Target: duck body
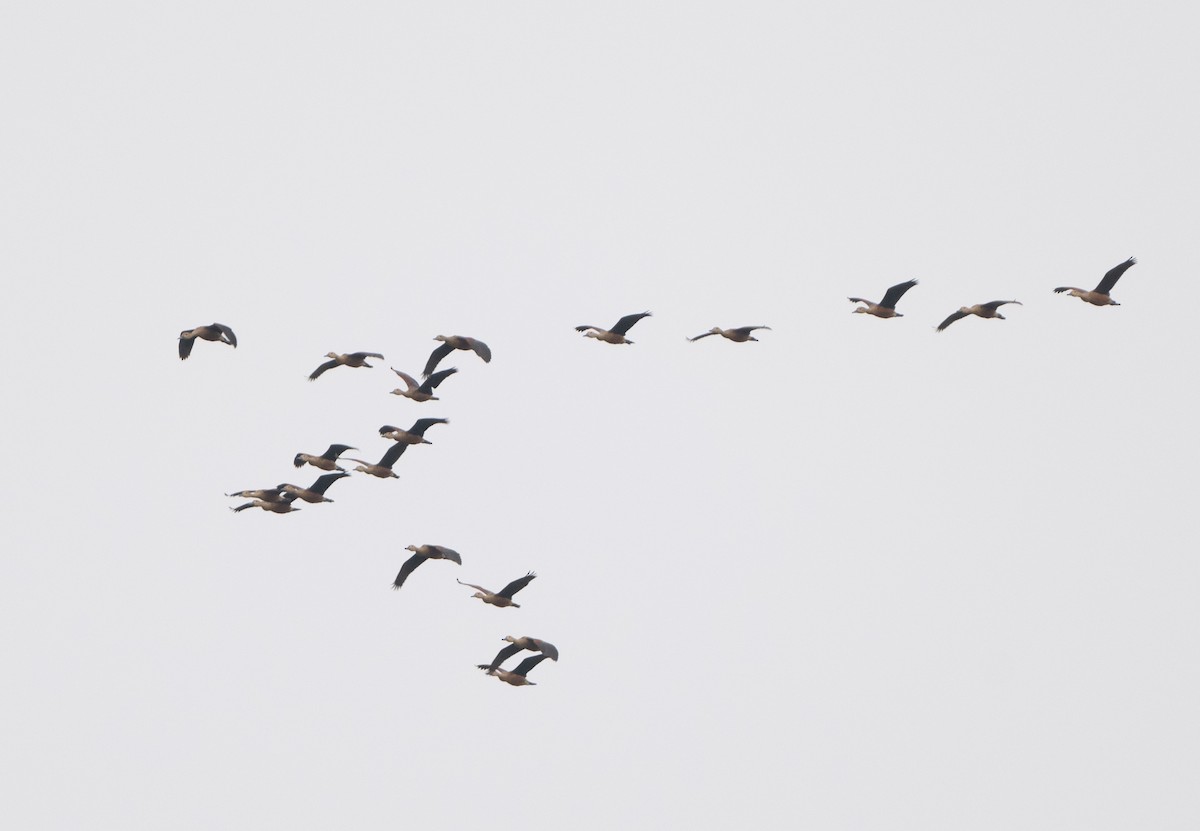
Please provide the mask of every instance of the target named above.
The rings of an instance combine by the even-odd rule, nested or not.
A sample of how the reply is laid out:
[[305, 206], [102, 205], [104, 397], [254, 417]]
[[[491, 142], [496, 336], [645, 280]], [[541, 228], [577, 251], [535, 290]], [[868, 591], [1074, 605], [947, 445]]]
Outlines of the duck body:
[[1124, 262], [1109, 270], [1093, 290], [1085, 290], [1075, 287], [1062, 286], [1054, 289], [1054, 293], [1068, 293], [1094, 306], [1114, 306], [1121, 305], [1111, 298], [1110, 292], [1122, 275], [1137, 262], [1136, 258], [1130, 257]]
[[651, 316], [651, 312], [647, 311], [642, 313], [632, 314], [623, 316], [611, 329], [590, 325], [582, 325], [574, 327], [576, 331], [584, 333], [584, 337], [593, 338], [611, 344], [630, 344], [635, 343], [626, 337], [626, 333], [632, 326], [645, 317]]
[[237, 347], [237, 339], [232, 329], [224, 324], [214, 323], [209, 325], [181, 331], [179, 336], [178, 353], [181, 360], [186, 360], [190, 355], [196, 340], [203, 340], [217, 342], [222, 342], [235, 348]]

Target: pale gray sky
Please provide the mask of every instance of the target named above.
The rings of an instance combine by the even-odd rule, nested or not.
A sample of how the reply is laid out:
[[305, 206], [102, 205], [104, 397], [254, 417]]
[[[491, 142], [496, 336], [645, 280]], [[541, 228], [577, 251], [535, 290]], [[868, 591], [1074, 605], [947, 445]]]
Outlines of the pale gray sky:
[[[788, 3], [281, 3], [62, 3], [12, 5], [0, 13], [2, 273], [8, 288], [3, 421], [11, 455], [3, 488], [0, 803], [21, 828], [514, 828], [1193, 829], [1200, 820], [1194, 470], [1198, 469], [1195, 316], [1176, 305], [1200, 273], [1196, 20], [1179, 4], [848, 4], [819, 10]], [[388, 446], [374, 431], [429, 415], [451, 419], [397, 463], [398, 481], [355, 475], [294, 516], [230, 512], [225, 492], [315, 478], [290, 458], [346, 442], [374, 461]], [[439, 334], [470, 334], [492, 345], [492, 364], [459, 352], [439, 403], [397, 399], [388, 365], [418, 373]], [[563, 652], [518, 690], [479, 673], [507, 634], [545, 637]], [[1130, 254], [1139, 258], [1102, 309], [1051, 292], [1056, 285], [1090, 286]], [[465, 564], [427, 563], [396, 594], [388, 589], [412, 542], [453, 546]], [[455, 578], [496, 588], [531, 569], [539, 573], [513, 610], [483, 606]], [[177, 332], [217, 320], [236, 329], [239, 349], [201, 342], [185, 364], [176, 357]], [[895, 321], [852, 315], [847, 295], [873, 297], [916, 277]], [[573, 329], [649, 309], [626, 348], [584, 340]], [[1018, 298], [1006, 321], [963, 320], [938, 336], [932, 328], [959, 305]], [[304, 379], [329, 351], [382, 351], [381, 366]], [[758, 344], [684, 340], [711, 326], [771, 325]]]

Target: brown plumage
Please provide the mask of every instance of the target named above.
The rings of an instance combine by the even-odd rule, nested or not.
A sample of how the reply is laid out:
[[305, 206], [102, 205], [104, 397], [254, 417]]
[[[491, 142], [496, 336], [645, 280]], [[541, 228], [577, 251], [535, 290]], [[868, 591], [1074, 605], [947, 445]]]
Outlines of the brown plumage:
[[341, 354], [329, 351], [326, 355], [330, 360], [318, 366], [309, 376], [309, 381], [314, 381], [325, 372], [338, 366], [347, 366], [355, 368], [363, 367], [372, 368], [366, 361], [367, 358], [376, 358], [381, 360], [385, 357], [379, 353], [359, 352]]
[[880, 302], [876, 303], [863, 298], [853, 297], [848, 298], [851, 302], [866, 304], [854, 309], [852, 313], [865, 313], [881, 318], [899, 317], [903, 315], [895, 311], [896, 304], [905, 293], [917, 284], [918, 280], [911, 280], [906, 282], [892, 286], [888, 289]]
[[231, 328], [219, 323], [214, 323], [206, 326], [200, 326], [190, 330], [182, 330], [179, 336], [178, 353], [181, 360], [186, 360], [190, 355], [196, 340], [217, 341], [225, 343], [235, 348], [237, 347], [237, 338]]
[[519, 604], [512, 601], [512, 596], [530, 583], [537, 575], [530, 571], [527, 575], [511, 582], [498, 592], [491, 592], [483, 587], [458, 580], [461, 585], [465, 585], [478, 590], [472, 597], [481, 599], [484, 603], [500, 607], [507, 607], [520, 608]]
[[1093, 305], [1101, 306], [1110, 305], [1121, 305], [1110, 298], [1109, 293], [1121, 276], [1138, 261], [1133, 257], [1131, 257], [1124, 262], [1109, 270], [1104, 276], [1094, 290], [1090, 291], [1072, 287], [1059, 287], [1054, 289], [1055, 293], [1069, 292], [1073, 296]]
[[378, 431], [381, 436], [403, 444], [411, 445], [420, 444], [431, 444], [423, 435], [432, 425], [448, 423], [448, 419], [440, 418], [425, 418], [416, 420], [411, 427], [406, 430], [390, 425], [382, 425]]
[[363, 472], [381, 478], [399, 478], [391, 468], [410, 445], [395, 442], [385, 453], [378, 464], [372, 464], [361, 459], [346, 457], [348, 461], [359, 462], [354, 471]]
[[708, 332], [686, 339], [693, 342], [712, 335], [720, 335], [732, 341], [737, 342], [758, 341], [751, 333], [757, 330], [770, 330], [770, 326], [747, 326], [729, 329], [723, 329], [719, 327], [712, 327]]
[[526, 658], [511, 671], [495, 668], [491, 668], [486, 665], [479, 665], [479, 669], [483, 669], [489, 674], [504, 682], [514, 686], [535, 685], [535, 682], [529, 681], [526, 677], [529, 672], [550, 655], [543, 653]]
[[298, 468], [307, 463], [322, 470], [331, 471], [345, 471], [336, 463], [339, 456], [348, 450], [356, 450], [357, 448], [340, 444], [331, 444], [324, 454], [317, 456], [299, 452], [294, 458], [293, 465]]
[[432, 394], [434, 389], [446, 378], [458, 371], [455, 367], [433, 373], [420, 384], [412, 377], [392, 367], [391, 370], [405, 382], [407, 388], [403, 390], [398, 388], [393, 390], [392, 394], [402, 396], [418, 402], [440, 400]]
[[584, 336], [613, 344], [630, 344], [635, 343], [626, 338], [626, 334], [631, 327], [644, 317], [651, 316], [651, 312], [646, 312], [628, 315], [621, 317], [612, 328], [607, 330], [597, 326], [589, 325], [576, 326], [575, 331], [584, 332]]
[[510, 635], [502, 639], [511, 644], [501, 649], [493, 660], [490, 665], [478, 665], [479, 669], [496, 670], [505, 660], [523, 650], [529, 650], [542, 653], [551, 659], [557, 662], [559, 657], [558, 649], [552, 643], [528, 636], [515, 637]]
[[428, 559], [441, 559], [448, 560], [460, 565], [462, 561], [458, 552], [442, 546], [425, 544], [420, 546], [409, 545], [404, 549], [415, 553], [406, 561], [392, 584], [393, 591], [400, 589], [412, 571]]
[[487, 344], [474, 338], [465, 336], [453, 336], [437, 335], [433, 340], [442, 341], [441, 345], [432, 352], [422, 373], [424, 377], [430, 377], [442, 359], [456, 350], [469, 350], [475, 352], [485, 363], [489, 363], [492, 356], [491, 351]]
[[956, 312], [947, 317], [937, 328], [938, 333], [945, 330], [949, 325], [966, 316], [973, 315], [985, 318], [1006, 319], [998, 311], [999, 307], [1008, 304], [1023, 305], [1018, 301], [993, 301], [968, 307], [962, 307]]
[[292, 484], [282, 483], [277, 487], [285, 493], [309, 503], [332, 502], [334, 501], [324, 496], [325, 491], [337, 480], [350, 476], [345, 472], [337, 472], [323, 475], [317, 478], [313, 484], [307, 488], [302, 488]]
[[247, 509], [256, 507], [268, 512], [281, 513], [288, 513], [300, 510], [299, 508], [294, 506], [291, 499], [286, 499], [282, 501], [271, 501], [260, 499], [254, 499], [250, 502], [230, 509], [235, 512], [240, 512]]
[[291, 499], [285, 495], [280, 487], [268, 489], [257, 489], [245, 490], [224, 494], [228, 497], [238, 497], [273, 502], [291, 501]]

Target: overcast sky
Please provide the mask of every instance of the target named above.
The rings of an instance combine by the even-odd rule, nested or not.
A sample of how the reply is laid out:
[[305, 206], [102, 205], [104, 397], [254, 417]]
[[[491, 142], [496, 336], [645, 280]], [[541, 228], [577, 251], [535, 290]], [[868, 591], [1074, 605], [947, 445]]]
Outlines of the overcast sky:
[[[7, 287], [3, 413], [8, 452], [0, 575], [0, 802], [21, 828], [822, 829], [1194, 829], [1200, 821], [1198, 626], [1196, 316], [1186, 305], [1200, 270], [1196, 20], [1179, 4], [918, 2], [799, 7], [792, 3], [34, 3], [0, 11], [0, 269]], [[290, 459], [344, 442], [373, 462], [388, 448], [377, 427], [447, 417], [397, 463], [398, 481], [355, 474], [294, 515], [231, 511], [226, 492], [315, 479]], [[440, 334], [473, 335], [492, 346], [493, 362], [455, 352], [438, 403], [398, 399], [389, 365], [417, 375]], [[480, 673], [510, 634], [546, 638], [562, 652], [517, 689]], [[1131, 254], [1139, 259], [1112, 292], [1120, 307], [1093, 308], [1052, 288], [1087, 287]], [[481, 605], [455, 578], [495, 589], [533, 569], [538, 575], [510, 610]], [[853, 314], [847, 295], [879, 299], [889, 285], [916, 278], [892, 321]], [[626, 347], [597, 343], [572, 329], [647, 310]], [[408, 543], [452, 546], [464, 563], [428, 562], [391, 592]], [[217, 320], [236, 330], [239, 348], [203, 342], [181, 363], [177, 332]], [[1003, 321], [966, 318], [939, 335], [933, 328], [960, 305], [1018, 299]], [[339, 368], [307, 383], [326, 351], [384, 353], [374, 369]], [[771, 325], [756, 344], [684, 337], [749, 323]]]

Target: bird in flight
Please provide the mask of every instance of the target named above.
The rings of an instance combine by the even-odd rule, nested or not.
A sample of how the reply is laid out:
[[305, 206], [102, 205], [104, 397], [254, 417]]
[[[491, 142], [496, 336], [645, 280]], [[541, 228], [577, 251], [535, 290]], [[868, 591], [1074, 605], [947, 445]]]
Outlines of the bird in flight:
[[181, 360], [185, 360], [189, 357], [197, 339], [222, 342], [237, 348], [237, 338], [231, 328], [223, 324], [214, 323], [206, 326], [200, 326], [190, 330], [183, 330], [179, 336], [178, 352]]
[[546, 641], [528, 636], [515, 637], [510, 635], [502, 639], [510, 644], [501, 649], [493, 660], [490, 665], [478, 665], [479, 669], [496, 670], [505, 660], [523, 650], [529, 650], [542, 653], [557, 663], [559, 655], [557, 648], [552, 644]]
[[491, 668], [486, 665], [479, 665], [480, 669], [486, 670], [487, 674], [498, 678], [502, 681], [514, 686], [535, 685], [535, 682], [529, 681], [526, 676], [534, 668], [550, 655], [543, 653], [526, 658], [511, 671], [504, 670], [499, 668]]
[[647, 311], [642, 313], [626, 315], [619, 319], [613, 327], [607, 330], [597, 326], [587, 325], [576, 326], [575, 331], [584, 332], [585, 337], [593, 338], [611, 344], [630, 344], [634, 342], [627, 339], [625, 335], [631, 327], [644, 317], [651, 316], [651, 312]]
[[432, 425], [448, 423], [448, 419], [440, 418], [423, 418], [416, 421], [411, 427], [406, 430], [390, 425], [382, 425], [378, 431], [381, 436], [406, 445], [423, 444], [431, 444], [431, 442], [424, 438], [424, 434]]
[[454, 335], [450, 336], [438, 335], [433, 339], [443, 343], [431, 353], [423, 372], [423, 377], [430, 378], [440, 361], [455, 350], [469, 350], [474, 352], [486, 363], [490, 362], [492, 355], [491, 351], [486, 343], [471, 337]]
[[347, 460], [360, 463], [355, 467], [355, 472], [362, 472], [380, 478], [399, 478], [392, 469], [394, 464], [407, 449], [409, 445], [404, 443], [397, 442], [385, 452], [379, 463], [373, 464], [359, 458], [346, 457]]
[[433, 395], [433, 391], [444, 379], [457, 372], [457, 368], [451, 368], [433, 373], [426, 378], [423, 383], [418, 384], [417, 380], [402, 371], [391, 368], [393, 372], [405, 382], [407, 389], [394, 389], [391, 393], [419, 402], [439, 400], [437, 396]]
[[853, 297], [848, 298], [851, 302], [865, 304], [854, 309], [852, 313], [865, 313], [881, 318], [888, 318], [904, 316], [895, 310], [896, 304], [908, 290], [917, 285], [918, 281], [914, 279], [890, 287], [880, 302], [876, 303], [863, 298]]
[[1077, 297], [1095, 306], [1120, 305], [1110, 297], [1109, 293], [1121, 276], [1138, 261], [1132, 256], [1124, 262], [1110, 269], [1103, 277], [1094, 290], [1088, 291], [1073, 287], [1059, 287], [1054, 289], [1055, 293], [1069, 292], [1071, 296]]
[[1008, 304], [1023, 305], [1017, 300], [1008, 301], [999, 300], [967, 307], [962, 307], [956, 312], [947, 317], [937, 328], [939, 333], [956, 321], [970, 315], [986, 318], [1005, 319], [1003, 315], [998, 312], [999, 307]]
[[385, 357], [378, 353], [358, 352], [343, 354], [330, 352], [325, 356], [332, 359], [318, 366], [309, 376], [309, 381], [314, 381], [325, 372], [335, 367], [343, 365], [356, 368], [361, 367], [373, 368], [366, 362], [366, 358], [376, 358], [381, 360]]
[[443, 559], [462, 565], [461, 556], [454, 550], [438, 545], [424, 544], [420, 546], [410, 545], [406, 546], [405, 550], [414, 552], [412, 556], [404, 562], [392, 585], [393, 590], [400, 589], [408, 577], [416, 568], [429, 559]]
[[757, 330], [770, 330], [770, 326], [746, 326], [730, 329], [723, 329], [719, 327], [714, 327], [707, 332], [701, 334], [686, 339], [693, 342], [712, 335], [720, 335], [732, 341], [737, 342], [758, 341], [751, 333]]
[[323, 470], [330, 471], [345, 471], [336, 463], [339, 456], [347, 450], [356, 450], [357, 448], [341, 444], [331, 444], [324, 454], [317, 456], [299, 452], [294, 458], [294, 466], [300, 468], [306, 463]]
[[525, 587], [536, 577], [536, 573], [530, 572], [527, 575], [511, 582], [498, 592], [492, 592], [480, 586], [457, 580], [461, 585], [465, 585], [478, 590], [472, 597], [481, 599], [484, 603], [500, 607], [507, 607], [520, 608], [519, 604], [512, 601], [512, 596]]

